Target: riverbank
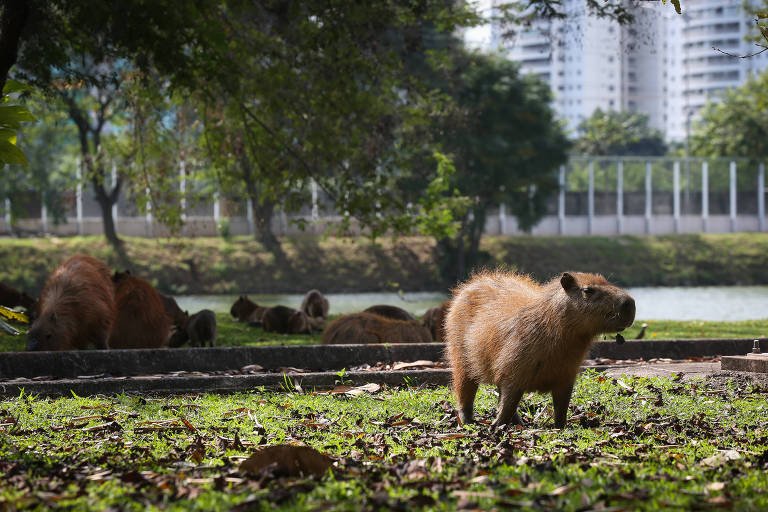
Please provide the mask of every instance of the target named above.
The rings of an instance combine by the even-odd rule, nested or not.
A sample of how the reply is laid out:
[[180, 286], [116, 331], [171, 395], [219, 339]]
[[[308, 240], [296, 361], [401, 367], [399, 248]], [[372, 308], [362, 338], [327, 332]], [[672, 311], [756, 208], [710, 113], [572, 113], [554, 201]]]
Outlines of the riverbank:
[[[433, 240], [425, 237], [408, 237], [395, 240], [383, 239], [373, 243], [364, 238], [329, 238], [302, 236], [281, 239], [286, 259], [280, 262], [251, 237], [175, 239], [125, 238], [132, 273], [150, 280], [162, 292], [177, 294], [268, 293], [301, 293], [316, 287], [327, 293], [375, 291], [446, 291], [455, 284], [441, 278]], [[543, 281], [566, 269], [600, 272], [620, 286], [729, 285], [751, 285], [768, 284], [768, 234], [741, 233], [653, 236], [589, 237], [486, 237], [481, 247], [486, 266], [503, 266], [531, 274]], [[67, 257], [80, 251], [101, 258], [117, 269], [124, 267], [102, 237], [47, 238], [34, 239], [0, 239], [0, 282], [38, 294], [50, 272]]]

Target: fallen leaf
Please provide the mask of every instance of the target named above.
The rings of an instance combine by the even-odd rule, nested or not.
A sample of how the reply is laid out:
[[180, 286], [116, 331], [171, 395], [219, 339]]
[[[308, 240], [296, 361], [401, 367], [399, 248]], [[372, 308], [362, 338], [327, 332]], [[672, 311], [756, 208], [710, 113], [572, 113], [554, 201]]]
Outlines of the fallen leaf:
[[725, 487], [726, 484], [723, 482], [711, 482], [706, 485], [707, 490], [712, 491], [722, 491]]
[[251, 474], [256, 474], [268, 467], [274, 467], [278, 472], [293, 476], [304, 474], [323, 475], [333, 463], [333, 459], [310, 447], [304, 446], [282, 445], [272, 445], [257, 449], [254, 453], [240, 464], [239, 471]]
[[425, 360], [418, 360], [413, 362], [397, 362], [392, 365], [392, 370], [400, 370], [409, 368], [422, 367], [436, 368], [439, 365], [433, 361]]

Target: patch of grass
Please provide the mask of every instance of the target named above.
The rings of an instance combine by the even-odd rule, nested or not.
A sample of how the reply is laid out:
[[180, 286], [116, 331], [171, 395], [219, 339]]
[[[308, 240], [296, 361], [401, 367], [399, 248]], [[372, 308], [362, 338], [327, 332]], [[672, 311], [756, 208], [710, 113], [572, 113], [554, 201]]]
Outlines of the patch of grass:
[[[768, 409], [763, 389], [734, 382], [683, 382], [673, 379], [624, 378], [621, 382], [590, 371], [579, 377], [569, 413], [570, 423], [564, 431], [552, 429], [550, 398], [536, 394], [525, 396], [521, 412], [526, 428], [491, 432], [488, 426], [497, 398], [494, 390], [482, 387], [476, 404], [479, 425], [458, 426], [449, 390], [443, 387], [428, 389], [388, 389], [371, 396], [320, 395], [261, 391], [223, 396], [199, 395], [165, 398], [136, 397], [45, 399], [23, 396], [0, 403], [0, 504], [6, 509], [64, 506], [79, 509], [222, 509], [242, 504], [248, 510], [365, 510], [378, 508], [452, 510], [460, 507], [577, 510], [623, 507], [627, 509], [696, 509], [722, 506], [740, 510], [768, 508], [768, 437], [763, 420]], [[256, 445], [283, 444], [309, 445], [337, 459], [336, 467], [322, 477], [280, 477], [269, 472], [248, 476], [237, 471], [239, 463]]]

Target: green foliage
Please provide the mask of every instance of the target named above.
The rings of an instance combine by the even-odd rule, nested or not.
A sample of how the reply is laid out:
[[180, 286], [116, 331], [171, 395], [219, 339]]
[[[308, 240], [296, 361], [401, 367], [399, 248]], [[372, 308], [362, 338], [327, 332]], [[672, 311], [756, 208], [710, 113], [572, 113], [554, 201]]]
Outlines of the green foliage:
[[22, 127], [22, 123], [36, 122], [35, 118], [28, 109], [21, 105], [13, 105], [9, 104], [11, 101], [10, 94], [21, 92], [27, 89], [21, 82], [9, 80], [6, 84], [0, 99], [0, 168], [7, 164], [15, 164], [26, 166], [28, 162], [25, 154], [18, 146], [18, 132]]
[[764, 114], [768, 108], [768, 71], [757, 75], [750, 75], [742, 86], [725, 90], [719, 102], [709, 101], [702, 110], [700, 121], [695, 123], [691, 142], [692, 153], [698, 156], [715, 157], [732, 157], [763, 158], [768, 157], [768, 127], [765, 122]]
[[627, 111], [603, 111], [598, 108], [593, 113], [591, 117], [582, 121], [577, 129], [578, 135], [574, 147], [574, 153], [581, 155], [604, 156], [660, 156], [666, 153], [666, 146], [663, 135], [659, 130], [648, 128], [648, 115]]

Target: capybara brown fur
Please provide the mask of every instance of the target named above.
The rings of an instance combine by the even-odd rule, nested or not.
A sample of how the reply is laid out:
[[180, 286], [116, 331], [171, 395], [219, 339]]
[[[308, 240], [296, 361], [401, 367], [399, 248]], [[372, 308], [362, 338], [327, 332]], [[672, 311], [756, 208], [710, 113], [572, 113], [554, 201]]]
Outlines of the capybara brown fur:
[[164, 309], [166, 313], [171, 319], [173, 326], [177, 328], [184, 325], [189, 318], [188, 314], [181, 310], [174, 298], [165, 294], [158, 292]]
[[299, 310], [294, 312], [288, 319], [288, 332], [294, 334], [311, 334], [322, 331], [325, 324], [325, 320], [324, 317], [314, 317], [309, 315], [303, 311]]
[[257, 325], [261, 323], [264, 313], [268, 308], [260, 306], [249, 299], [245, 295], [241, 295], [235, 303], [231, 306], [230, 314], [240, 322], [249, 323]]
[[432, 341], [429, 331], [415, 320], [401, 320], [393, 319], [367, 312], [361, 312], [342, 316], [330, 323], [324, 332], [322, 340], [322, 344], [354, 344], [428, 342]]
[[262, 318], [262, 328], [266, 331], [287, 334], [293, 333], [291, 330], [291, 318], [297, 311], [296, 309], [280, 305], [270, 307], [265, 309]]
[[445, 339], [444, 321], [450, 302], [445, 300], [441, 305], [430, 308], [426, 311], [422, 318], [422, 323], [430, 332], [434, 341], [444, 341]]
[[189, 341], [192, 346], [204, 347], [207, 345], [214, 347], [217, 334], [217, 330], [216, 317], [214, 312], [208, 309], [204, 309], [190, 316], [186, 313], [183, 314], [187, 320], [175, 330], [169, 341], [169, 347], [178, 347]]
[[33, 311], [36, 301], [36, 300], [25, 292], [16, 289], [3, 283], [0, 283], [0, 305], [11, 308], [18, 306], [20, 306], [29, 312]]
[[313, 289], [308, 292], [304, 297], [301, 305], [300, 310], [310, 317], [317, 318], [325, 318], [328, 316], [329, 308], [329, 303], [327, 299], [319, 290]]
[[104, 262], [90, 256], [79, 254], [64, 261], [48, 278], [36, 308], [37, 317], [29, 329], [27, 350], [61, 350], [84, 349], [90, 345], [102, 349], [108, 348], [108, 340], [116, 315], [114, 288], [110, 270]]
[[412, 321], [416, 319], [409, 313], [403, 309], [396, 306], [388, 305], [373, 305], [362, 311], [365, 312], [375, 314], [387, 318], [405, 321]]
[[573, 386], [581, 365], [591, 345], [600, 333], [621, 331], [633, 323], [636, 305], [630, 295], [597, 274], [566, 272], [542, 285], [525, 275], [496, 271], [478, 273], [456, 289], [445, 320], [447, 355], [452, 366], [454, 391], [458, 401], [460, 420], [465, 423], [472, 423], [474, 398], [480, 383], [496, 384], [500, 395], [498, 409], [493, 426], [521, 422], [516, 410], [524, 391], [552, 392], [556, 428], [564, 428]]
[[150, 283], [145, 280], [124, 272], [115, 282], [115, 301], [117, 313], [109, 341], [109, 348], [117, 349], [159, 348], [167, 345], [171, 332], [172, 321], [170, 317], [165, 311], [160, 295]]

